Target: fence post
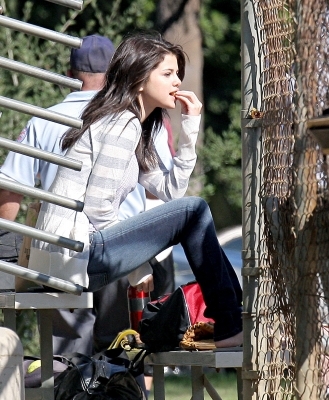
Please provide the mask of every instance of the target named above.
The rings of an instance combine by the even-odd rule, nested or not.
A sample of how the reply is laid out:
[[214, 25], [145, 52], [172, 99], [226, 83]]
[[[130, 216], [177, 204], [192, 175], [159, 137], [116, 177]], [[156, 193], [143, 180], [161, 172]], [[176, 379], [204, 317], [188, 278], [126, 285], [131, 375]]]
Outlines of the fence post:
[[243, 266], [242, 270], [243, 282], [243, 365], [242, 370], [243, 400], [254, 400], [258, 399], [260, 376], [260, 369], [258, 357], [258, 345], [256, 336], [257, 312], [257, 297], [259, 286], [259, 245], [262, 227], [258, 225], [261, 211], [261, 206], [259, 202], [259, 196], [261, 181], [261, 172], [259, 167], [261, 158], [261, 131], [262, 123], [261, 119], [250, 119], [250, 113], [252, 109], [261, 110], [262, 104], [262, 93], [260, 81], [261, 73], [261, 60], [260, 41], [254, 7], [254, 1], [241, 0], [241, 56], [242, 60], [241, 83], [242, 100], [241, 105], [242, 170], [243, 190], [242, 224], [243, 228], [243, 245], [242, 254]]

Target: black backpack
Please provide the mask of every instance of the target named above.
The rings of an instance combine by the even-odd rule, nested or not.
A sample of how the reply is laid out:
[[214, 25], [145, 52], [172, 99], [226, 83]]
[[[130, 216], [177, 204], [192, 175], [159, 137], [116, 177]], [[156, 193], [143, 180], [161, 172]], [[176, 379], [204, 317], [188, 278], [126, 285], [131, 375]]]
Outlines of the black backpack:
[[201, 290], [199, 284], [193, 281], [179, 287], [172, 293], [161, 297], [157, 300], [149, 302], [143, 309], [142, 318], [139, 324], [139, 330], [141, 340], [150, 352], [169, 351], [173, 350], [178, 347], [188, 327], [198, 322], [210, 322], [214, 320], [204, 317], [203, 313], [206, 308]]

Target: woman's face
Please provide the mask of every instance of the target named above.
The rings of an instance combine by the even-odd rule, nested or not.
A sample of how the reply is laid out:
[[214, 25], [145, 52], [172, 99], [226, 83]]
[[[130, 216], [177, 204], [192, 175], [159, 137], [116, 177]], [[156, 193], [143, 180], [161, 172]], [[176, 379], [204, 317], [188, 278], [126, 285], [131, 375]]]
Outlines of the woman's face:
[[181, 80], [177, 77], [178, 70], [177, 57], [172, 54], [167, 54], [162, 62], [158, 66], [157, 68], [152, 71], [148, 80], [140, 90], [140, 99], [145, 111], [145, 118], [157, 107], [169, 109], [175, 109], [176, 103], [175, 94], [181, 84]]

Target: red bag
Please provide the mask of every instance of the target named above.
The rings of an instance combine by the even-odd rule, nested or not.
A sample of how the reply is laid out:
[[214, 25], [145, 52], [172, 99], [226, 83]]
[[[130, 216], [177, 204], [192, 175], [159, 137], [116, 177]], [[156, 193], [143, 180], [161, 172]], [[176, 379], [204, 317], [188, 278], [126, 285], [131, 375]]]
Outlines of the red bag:
[[198, 282], [191, 282], [177, 288], [173, 293], [161, 297], [157, 300], [148, 303], [143, 310], [142, 318], [139, 324], [139, 331], [141, 340], [149, 350], [153, 352], [174, 350], [172, 349], [179, 347], [179, 343], [182, 339], [188, 327], [198, 322], [213, 322], [213, 320], [204, 316], [205, 305], [202, 293]]

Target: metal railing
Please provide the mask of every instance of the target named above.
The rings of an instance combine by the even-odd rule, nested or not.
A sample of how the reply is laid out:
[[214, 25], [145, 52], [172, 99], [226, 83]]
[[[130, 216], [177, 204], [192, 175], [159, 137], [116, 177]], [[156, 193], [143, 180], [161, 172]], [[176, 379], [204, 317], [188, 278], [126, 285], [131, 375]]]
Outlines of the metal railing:
[[[0, 261], [0, 271], [20, 277], [30, 281], [72, 294], [79, 295], [83, 290], [82, 286], [48, 275], [4, 261]], [[82, 43], [82, 39], [54, 31], [4, 16], [0, 15], [0, 27], [4, 27], [75, 48], [79, 48]], [[0, 68], [4, 68], [10, 71], [17, 72], [75, 90], [80, 90], [82, 86], [81, 81], [15, 61], [0, 57]], [[82, 124], [82, 120], [58, 113], [20, 101], [0, 96], [0, 106], [4, 108], [34, 116], [71, 127], [80, 128]], [[80, 201], [65, 198], [38, 188], [28, 186], [0, 177], [0, 188], [24, 195], [28, 195], [32, 197], [71, 209], [81, 213], [84, 204]], [[21, 224], [0, 218], [0, 228], [12, 232], [24, 235], [79, 252], [83, 250], [83, 243]], [[81, 170], [82, 164], [78, 161], [44, 151], [0, 137], [0, 146], [12, 151], [33, 157], [78, 171]], [[46, 0], [54, 3], [77, 10], [81, 10], [84, 2], [80, 0]], [[2, 14], [2, 10], [0, 6], [0, 14]]]
[[83, 5], [83, 1], [81, 0], [45, 0], [56, 4], [61, 5], [77, 10], [82, 10]]
[[29, 156], [37, 158], [59, 165], [78, 171], [80, 171], [82, 167], [82, 163], [79, 161], [70, 158], [55, 154], [32, 147], [24, 144], [0, 137], [0, 147], [1, 147]]
[[82, 211], [84, 204], [83, 202], [77, 200], [69, 199], [65, 197], [58, 195], [33, 187], [26, 185], [20, 184], [14, 181], [11, 181], [7, 179], [0, 177], [0, 188], [24, 195], [30, 196], [39, 200], [48, 202], [67, 208], [80, 212]]
[[58, 32], [53, 31], [49, 29], [41, 27], [14, 19], [6, 16], [0, 15], [0, 26], [1, 26], [15, 30], [31, 35], [66, 45], [72, 47], [76, 48], [80, 48], [82, 43], [82, 39], [68, 35]]
[[25, 279], [39, 284], [43, 284], [49, 287], [66, 292], [72, 294], [76, 295], [80, 295], [83, 291], [83, 287], [79, 285], [48, 275], [23, 267], [4, 261], [0, 260], [0, 271], [15, 275]]
[[80, 80], [63, 76], [59, 74], [47, 71], [37, 67], [32, 66], [19, 62], [2, 57], [0, 57], [0, 67], [7, 69], [11, 71], [21, 73], [52, 83], [62, 86], [67, 87], [73, 90], [80, 90], [82, 86], [82, 82]]
[[44, 108], [28, 104], [23, 102], [0, 96], [0, 106], [11, 110], [20, 112], [48, 120], [54, 122], [60, 123], [69, 127], [81, 128], [82, 124], [81, 119], [73, 118], [69, 116], [44, 109]]

